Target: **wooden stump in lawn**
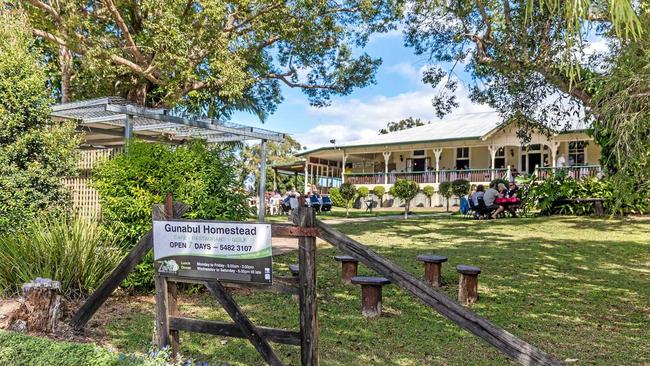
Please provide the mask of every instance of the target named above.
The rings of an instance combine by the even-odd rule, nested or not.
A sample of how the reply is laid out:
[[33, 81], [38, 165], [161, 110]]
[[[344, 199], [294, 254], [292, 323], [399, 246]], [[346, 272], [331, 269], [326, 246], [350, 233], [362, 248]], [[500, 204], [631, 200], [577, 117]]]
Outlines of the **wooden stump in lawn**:
[[458, 300], [460, 303], [466, 305], [475, 303], [478, 298], [478, 276], [481, 271], [479, 267], [477, 267], [466, 265], [457, 265], [457, 270], [460, 275], [459, 281]]
[[26, 330], [31, 331], [49, 333], [53, 332], [56, 328], [60, 315], [61, 298], [60, 294], [61, 286], [59, 281], [54, 281], [50, 279], [38, 278], [28, 283], [26, 283], [22, 286], [23, 296], [23, 302], [19, 308], [10, 316], [10, 324], [15, 328], [14, 324], [25, 324]]
[[445, 256], [431, 255], [418, 255], [417, 260], [424, 262], [424, 280], [430, 285], [434, 287], [441, 287], [441, 271], [442, 263], [447, 261], [449, 259]]
[[343, 255], [341, 256], [335, 256], [335, 260], [341, 262], [341, 279], [343, 284], [351, 284], [351, 279], [357, 275], [358, 265], [358, 260], [350, 256]]
[[370, 318], [380, 316], [382, 308], [382, 286], [391, 283], [388, 279], [381, 277], [370, 277], [356, 276], [351, 279], [351, 283], [361, 285], [362, 315]]

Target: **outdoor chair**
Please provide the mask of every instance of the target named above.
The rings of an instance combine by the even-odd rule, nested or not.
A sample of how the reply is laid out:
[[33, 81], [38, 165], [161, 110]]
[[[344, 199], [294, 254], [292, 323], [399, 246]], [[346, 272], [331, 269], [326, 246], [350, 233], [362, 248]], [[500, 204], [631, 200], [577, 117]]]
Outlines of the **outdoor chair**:
[[469, 208], [465, 215], [466, 218], [472, 217], [473, 218], [478, 218], [478, 207], [474, 205], [473, 199], [469, 198], [468, 197]]
[[317, 196], [313, 195], [310, 198], [309, 203], [310, 207], [317, 213], [319, 213], [321, 209], [321, 204]]
[[478, 212], [478, 218], [488, 218], [492, 214], [493, 210], [488, 209], [483, 198], [484, 197], [479, 197], [478, 200], [479, 206], [478, 204], [478, 209], [477, 214]]
[[327, 212], [331, 211], [332, 207], [332, 202], [330, 197], [328, 196], [322, 196], [322, 201], [321, 212]]

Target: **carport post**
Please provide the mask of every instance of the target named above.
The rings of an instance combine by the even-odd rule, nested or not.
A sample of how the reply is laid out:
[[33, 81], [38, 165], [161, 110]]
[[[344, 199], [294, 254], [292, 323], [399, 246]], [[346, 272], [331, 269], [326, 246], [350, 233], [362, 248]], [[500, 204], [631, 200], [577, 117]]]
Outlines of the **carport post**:
[[267, 165], [266, 158], [266, 140], [262, 138], [260, 146], [260, 151], [261, 169], [259, 177], [260, 178], [259, 185], [259, 193], [258, 216], [258, 220], [262, 223], [264, 222], [265, 214], [265, 208], [266, 172]]
[[133, 128], [132, 115], [127, 115], [125, 121], [124, 134], [124, 138], [125, 152], [129, 153], [128, 152], [128, 147], [131, 137], [132, 139], [133, 133]]

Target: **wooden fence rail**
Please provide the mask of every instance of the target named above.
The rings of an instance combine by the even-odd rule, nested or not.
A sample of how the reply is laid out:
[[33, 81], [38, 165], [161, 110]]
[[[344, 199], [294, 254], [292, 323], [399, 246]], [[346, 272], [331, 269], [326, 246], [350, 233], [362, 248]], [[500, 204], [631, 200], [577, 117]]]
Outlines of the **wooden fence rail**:
[[315, 225], [319, 231], [319, 236], [324, 240], [335, 246], [344, 253], [354, 257], [400, 287], [461, 327], [467, 330], [523, 365], [564, 365], [560, 361], [522, 340], [454, 301], [442, 293], [429, 286], [403, 269], [362, 244], [350, 238], [317, 219]]

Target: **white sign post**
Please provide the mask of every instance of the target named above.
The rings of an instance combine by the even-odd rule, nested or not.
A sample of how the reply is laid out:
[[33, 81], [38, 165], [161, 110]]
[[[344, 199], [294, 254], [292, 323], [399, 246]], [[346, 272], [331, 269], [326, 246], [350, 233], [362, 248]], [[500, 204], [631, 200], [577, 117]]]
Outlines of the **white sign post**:
[[157, 272], [164, 275], [197, 279], [212, 279], [242, 282], [251, 282], [268, 284], [272, 283], [272, 264], [271, 225], [232, 222], [196, 221], [160, 221], [154, 220], [153, 225], [154, 259]]

